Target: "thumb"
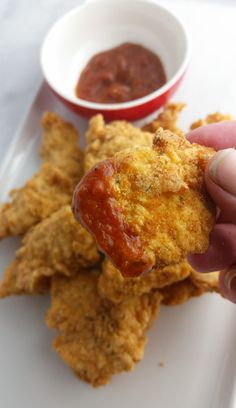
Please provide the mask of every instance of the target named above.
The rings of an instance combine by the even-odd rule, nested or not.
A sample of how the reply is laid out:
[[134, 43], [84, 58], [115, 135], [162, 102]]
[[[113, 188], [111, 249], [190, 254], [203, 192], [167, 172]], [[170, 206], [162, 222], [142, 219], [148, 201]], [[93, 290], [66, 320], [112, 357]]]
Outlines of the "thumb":
[[219, 282], [222, 295], [234, 303], [236, 303], [236, 265], [232, 265], [229, 269], [226, 270], [221, 272], [220, 275]]
[[236, 150], [232, 148], [222, 150], [217, 153], [213, 157], [208, 164], [205, 177], [207, 188], [210, 194], [215, 202], [222, 211], [222, 215], [225, 216], [224, 222], [229, 222], [236, 223]]

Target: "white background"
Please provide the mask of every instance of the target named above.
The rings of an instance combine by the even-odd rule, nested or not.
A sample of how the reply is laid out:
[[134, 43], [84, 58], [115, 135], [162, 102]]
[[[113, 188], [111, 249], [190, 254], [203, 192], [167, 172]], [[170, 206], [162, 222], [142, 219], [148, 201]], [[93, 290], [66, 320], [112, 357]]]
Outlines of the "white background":
[[83, 0], [0, 0], [0, 130], [0, 160], [2, 161], [12, 139], [30, 105], [39, 86], [42, 80], [42, 76], [39, 61], [39, 54], [42, 41], [48, 30], [53, 23], [67, 11], [79, 4], [83, 3]]

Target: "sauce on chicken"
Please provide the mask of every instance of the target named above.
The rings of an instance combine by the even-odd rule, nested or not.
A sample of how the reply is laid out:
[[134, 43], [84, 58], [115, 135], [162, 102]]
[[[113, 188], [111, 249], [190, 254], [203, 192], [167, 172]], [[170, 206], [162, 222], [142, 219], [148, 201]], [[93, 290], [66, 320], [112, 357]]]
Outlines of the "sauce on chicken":
[[118, 269], [122, 270], [123, 275], [129, 277], [137, 276], [150, 270], [153, 266], [151, 261], [144, 252], [144, 246], [139, 236], [132, 231], [130, 227], [124, 220], [122, 216], [122, 212], [113, 198], [113, 193], [112, 188], [109, 183], [109, 178], [113, 176], [117, 171], [116, 164], [111, 158], [98, 164], [87, 173], [76, 188], [73, 199], [73, 210], [76, 217], [96, 238], [97, 243], [102, 250], [111, 258]]

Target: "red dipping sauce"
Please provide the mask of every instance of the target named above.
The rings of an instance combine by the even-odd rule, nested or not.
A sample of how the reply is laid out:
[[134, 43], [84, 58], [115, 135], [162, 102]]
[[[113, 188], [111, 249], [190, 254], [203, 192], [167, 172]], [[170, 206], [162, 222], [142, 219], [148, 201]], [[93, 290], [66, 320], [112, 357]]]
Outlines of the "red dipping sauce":
[[108, 180], [117, 172], [117, 165], [112, 159], [108, 159], [94, 166], [82, 179], [75, 190], [72, 204], [74, 215], [81, 223], [95, 238], [100, 249], [111, 259], [114, 264], [121, 272], [123, 276], [130, 277], [138, 276], [151, 270], [154, 264], [145, 253], [145, 247], [138, 236], [132, 232], [130, 228], [125, 222], [122, 212], [114, 198], [112, 188]]
[[125, 102], [137, 99], [149, 94], [158, 89], [167, 82], [165, 73], [162, 62], [158, 56], [149, 50], [138, 44], [124, 43], [122, 45], [100, 53], [91, 58], [87, 65], [82, 72], [76, 87], [76, 96], [85, 100], [98, 103], [116, 103]]

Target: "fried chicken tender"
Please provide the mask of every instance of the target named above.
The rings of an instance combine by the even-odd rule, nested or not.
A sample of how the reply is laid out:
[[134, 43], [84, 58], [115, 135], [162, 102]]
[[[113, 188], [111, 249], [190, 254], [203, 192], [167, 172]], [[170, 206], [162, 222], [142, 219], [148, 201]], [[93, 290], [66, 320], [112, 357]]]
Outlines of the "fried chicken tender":
[[193, 270], [190, 276], [183, 280], [172, 285], [166, 287], [160, 290], [163, 296], [162, 303], [169, 306], [173, 306], [184, 303], [193, 297], [199, 296], [205, 293], [209, 292], [213, 292], [220, 293], [218, 279], [219, 281], [219, 272], [204, 273], [199, 273]]
[[222, 114], [218, 112], [215, 113], [211, 114], [210, 114], [204, 119], [200, 119], [192, 124], [190, 127], [191, 130], [195, 129], [202, 126], [213, 123], [229, 121], [233, 120], [233, 118], [231, 115], [227, 114]]
[[190, 144], [185, 138], [166, 131], [161, 130], [156, 135], [154, 140], [153, 149], [145, 148], [118, 153], [112, 158], [98, 164], [83, 177], [74, 194], [73, 207], [75, 215], [80, 221], [94, 236], [100, 248], [120, 271], [125, 276], [137, 276], [156, 268], [160, 269], [166, 266], [181, 263], [189, 252], [198, 253], [205, 252], [208, 246], [208, 237], [214, 223], [215, 215], [215, 207], [207, 193], [204, 184], [204, 171], [207, 161], [214, 153], [213, 149], [195, 144]]
[[160, 270], [155, 270], [143, 276], [134, 278], [124, 278], [120, 272], [109, 260], [105, 260], [103, 264], [101, 275], [99, 277], [98, 286], [99, 294], [103, 297], [115, 303], [118, 303], [127, 299], [131, 296], [138, 296], [149, 292], [153, 289], [162, 288], [172, 284], [177, 281], [181, 281], [191, 274], [192, 270], [191, 266], [185, 261], [184, 261], [177, 265], [168, 266]]
[[52, 299], [52, 304], [46, 317], [46, 321], [49, 328], [58, 329], [60, 333], [53, 344], [56, 351], [64, 361], [68, 365], [75, 371], [78, 377], [96, 386], [108, 383], [113, 375], [123, 371], [129, 371], [133, 369], [136, 363], [142, 359], [145, 345], [147, 340], [145, 333], [158, 313], [162, 297], [157, 291], [137, 297], [131, 297], [118, 305], [114, 305], [98, 296], [97, 287], [99, 271], [86, 271], [80, 273], [75, 277], [69, 280], [58, 276], [53, 278], [51, 291]]
[[78, 136], [74, 128], [56, 115], [51, 113], [44, 114], [43, 123], [44, 128], [43, 143], [41, 149], [41, 154], [44, 162], [37, 173], [21, 188], [12, 190], [10, 193], [11, 201], [2, 205], [0, 209], [0, 239], [10, 235], [20, 235], [25, 233], [32, 226], [38, 223], [63, 206], [70, 203], [74, 187], [81, 177], [83, 168], [82, 158], [82, 154], [78, 145]]
[[50, 112], [47, 112], [43, 115], [41, 123], [43, 130], [42, 141], [42, 145], [40, 149], [40, 155], [43, 161], [51, 163], [58, 168], [63, 171], [64, 174], [68, 175], [73, 182], [76, 184], [83, 174], [83, 154], [78, 145], [79, 140], [78, 133], [74, 126], [70, 123], [66, 122], [60, 117], [54, 113]]
[[152, 122], [147, 124], [143, 126], [143, 130], [148, 132], [155, 133], [160, 129], [158, 128], [162, 128], [165, 130], [169, 130], [174, 133], [182, 136], [184, 134], [182, 130], [181, 130], [177, 127], [177, 123], [179, 115], [179, 113], [183, 110], [186, 105], [183, 103], [169, 103], [164, 106], [163, 111], [162, 111], [158, 114], [157, 118], [152, 121]]
[[39, 223], [42, 219], [46, 218], [52, 213], [62, 206], [70, 202], [74, 186], [70, 179], [64, 176], [60, 170], [48, 163], [42, 165], [39, 173], [34, 176], [27, 182], [23, 188], [19, 189], [15, 189], [10, 192], [11, 202], [3, 204], [0, 211], [0, 239], [8, 235], [20, 235], [24, 233], [33, 225]]
[[87, 146], [85, 150], [84, 167], [85, 173], [98, 162], [111, 157], [116, 153], [123, 150], [140, 146], [152, 146], [153, 134], [145, 132], [129, 123], [125, 121], [114, 121], [108, 124], [106, 124], [102, 115], [99, 114], [91, 118], [86, 136]]
[[98, 262], [99, 258], [95, 242], [89, 233], [81, 226], [76, 221], [72, 213], [70, 206], [64, 206], [59, 210], [33, 228], [24, 236], [21, 247], [16, 253], [15, 259], [12, 262], [6, 269], [2, 280], [0, 284], [0, 297], [23, 293], [28, 293], [32, 294], [46, 292], [50, 285], [50, 280], [53, 275], [60, 274], [70, 277], [77, 273], [79, 267], [89, 267], [94, 265]]

